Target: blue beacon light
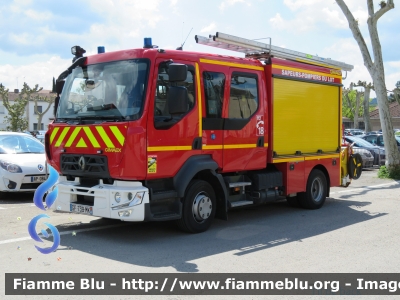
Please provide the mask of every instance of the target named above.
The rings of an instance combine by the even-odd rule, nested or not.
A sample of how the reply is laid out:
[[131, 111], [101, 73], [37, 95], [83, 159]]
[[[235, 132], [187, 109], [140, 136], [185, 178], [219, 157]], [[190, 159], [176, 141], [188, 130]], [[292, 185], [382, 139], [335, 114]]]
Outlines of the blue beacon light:
[[105, 53], [105, 47], [103, 46], [98, 46], [98, 54], [103, 53]]
[[153, 40], [149, 37], [145, 37], [144, 40], [144, 44], [143, 48], [153, 48], [152, 41]]

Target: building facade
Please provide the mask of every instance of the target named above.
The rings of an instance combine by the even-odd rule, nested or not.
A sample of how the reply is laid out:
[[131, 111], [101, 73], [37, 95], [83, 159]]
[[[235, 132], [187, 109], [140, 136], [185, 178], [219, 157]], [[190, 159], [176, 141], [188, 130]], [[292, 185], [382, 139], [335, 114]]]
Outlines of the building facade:
[[[28, 118], [28, 131], [41, 130], [47, 130], [48, 125], [54, 118], [53, 114], [54, 110], [54, 103], [52, 103], [50, 108], [42, 117], [41, 124], [38, 124], [38, 114], [35, 113], [35, 103], [32, 99], [38, 95], [42, 98], [55, 98], [55, 94], [48, 90], [43, 90], [36, 94], [33, 94], [32, 98], [26, 107], [24, 117]], [[8, 111], [4, 106], [2, 99], [0, 99], [0, 130], [6, 130], [8, 124], [5, 123], [4, 117], [8, 115]], [[43, 101], [38, 101], [37, 104], [39, 112], [44, 112], [48, 107], [50, 103]], [[19, 95], [19, 91], [15, 90], [14, 92], [9, 92], [9, 100], [11, 105]]]

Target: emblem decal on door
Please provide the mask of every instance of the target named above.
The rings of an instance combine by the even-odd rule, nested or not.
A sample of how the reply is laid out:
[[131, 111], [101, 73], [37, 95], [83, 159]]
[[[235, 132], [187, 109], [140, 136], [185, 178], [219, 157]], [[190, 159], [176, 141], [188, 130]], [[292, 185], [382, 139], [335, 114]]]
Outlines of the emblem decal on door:
[[262, 115], [258, 115], [257, 117], [256, 115], [257, 121], [256, 126], [257, 132], [257, 136], [264, 136], [264, 122], [263, 117]]
[[157, 171], [157, 156], [155, 155], [151, 155], [149, 156], [148, 157], [148, 173], [156, 173]]

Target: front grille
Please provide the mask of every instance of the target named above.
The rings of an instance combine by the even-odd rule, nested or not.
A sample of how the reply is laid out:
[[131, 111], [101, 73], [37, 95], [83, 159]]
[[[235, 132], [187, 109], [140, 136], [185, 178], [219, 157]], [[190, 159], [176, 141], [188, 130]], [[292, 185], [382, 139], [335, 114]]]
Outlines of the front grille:
[[111, 176], [109, 174], [107, 156], [88, 155], [84, 155], [62, 154], [61, 157], [61, 171], [63, 175], [69, 175], [79, 177], [104, 178], [108, 178]]

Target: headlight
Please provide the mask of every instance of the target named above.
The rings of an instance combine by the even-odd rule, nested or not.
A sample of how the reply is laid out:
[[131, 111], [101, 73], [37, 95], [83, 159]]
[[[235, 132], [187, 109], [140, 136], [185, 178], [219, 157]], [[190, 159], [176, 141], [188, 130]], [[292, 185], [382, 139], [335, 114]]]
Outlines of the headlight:
[[4, 161], [0, 160], [0, 166], [5, 170], [11, 173], [22, 173], [22, 170], [18, 165]]
[[385, 154], [385, 150], [383, 149], [374, 149], [374, 151], [377, 155], [380, 154]]

